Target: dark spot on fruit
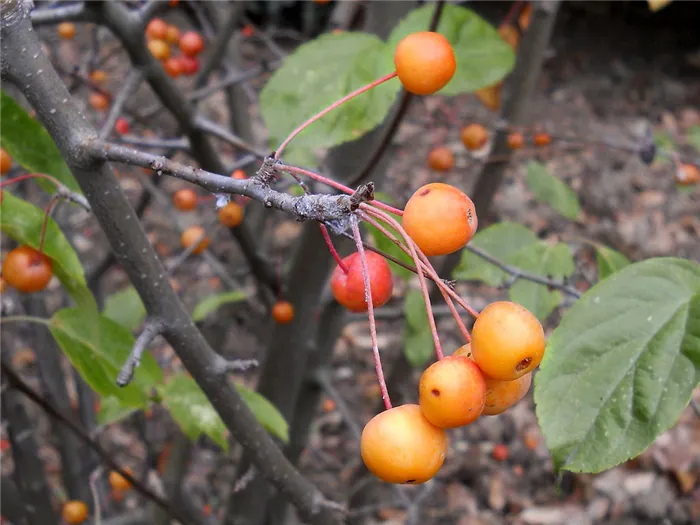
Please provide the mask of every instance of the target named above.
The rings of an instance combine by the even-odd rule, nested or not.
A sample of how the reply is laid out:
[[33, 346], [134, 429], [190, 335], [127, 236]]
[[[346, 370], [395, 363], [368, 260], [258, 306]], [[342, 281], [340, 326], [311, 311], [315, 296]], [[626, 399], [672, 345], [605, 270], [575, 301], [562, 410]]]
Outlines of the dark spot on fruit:
[[411, 480], [407, 480], [406, 483], [415, 483], [416, 481], [416, 479], [409, 479]]
[[529, 366], [532, 361], [532, 357], [528, 357], [524, 359], [516, 366], [516, 371], [519, 372], [525, 369]]
[[431, 392], [432, 395], [437, 397], [440, 396], [440, 391], [437, 389], [432, 389]]
[[419, 196], [425, 196], [431, 192], [431, 190], [429, 189], [425, 189], [419, 193]]

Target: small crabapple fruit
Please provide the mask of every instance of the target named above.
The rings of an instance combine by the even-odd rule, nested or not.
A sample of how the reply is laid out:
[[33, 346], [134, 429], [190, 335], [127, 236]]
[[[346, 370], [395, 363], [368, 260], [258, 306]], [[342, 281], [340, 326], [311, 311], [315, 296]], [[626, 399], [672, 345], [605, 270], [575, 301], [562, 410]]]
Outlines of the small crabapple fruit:
[[534, 134], [533, 139], [534, 145], [541, 147], [549, 145], [552, 141], [551, 135], [545, 132], [539, 132]]
[[187, 76], [193, 75], [197, 73], [199, 69], [199, 60], [195, 57], [191, 57], [184, 55], [179, 55], [178, 59], [181, 65], [183, 74]]
[[241, 32], [244, 37], [249, 38], [253, 36], [255, 32], [255, 30], [253, 26], [249, 24], [247, 24], [242, 28]]
[[[181, 245], [186, 249], [196, 243], [198, 239], [204, 235], [205, 231], [201, 226], [191, 226], [184, 230], [183, 234], [181, 236]], [[202, 239], [192, 251], [193, 254], [198, 254], [204, 251], [210, 243], [210, 240], [208, 236], [204, 236]]]
[[100, 84], [104, 83], [107, 79], [107, 74], [102, 70], [95, 70], [90, 74], [90, 78], [95, 84]]
[[532, 14], [532, 3], [528, 2], [523, 8], [521, 12], [518, 17], [518, 24], [520, 27], [521, 31], [526, 31], [529, 26]]
[[[243, 180], [247, 179], [245, 171], [241, 169], [236, 169], [232, 174], [232, 178]], [[235, 199], [243, 205], [249, 202], [252, 198], [245, 196], [237, 196]]]
[[463, 128], [461, 132], [461, 139], [464, 145], [468, 150], [473, 151], [481, 149], [488, 141], [489, 136], [487, 131], [481, 124], [473, 123]]
[[109, 105], [109, 98], [103, 94], [96, 92], [92, 92], [89, 96], [88, 101], [91, 107], [98, 111], [104, 111]]
[[422, 413], [431, 423], [441, 428], [454, 428], [470, 424], [479, 418], [484, 408], [486, 388], [485, 378], [476, 363], [466, 357], [460, 356], [448, 356], [434, 363], [423, 372], [419, 384], [419, 402]]
[[[347, 274], [340, 266], [336, 267], [331, 276], [330, 286], [334, 297], [340, 304], [352, 312], [365, 312], [368, 308], [365, 291], [362, 264], [360, 254], [357, 252], [345, 257], [342, 261], [348, 271]], [[382, 255], [366, 250], [365, 256], [368, 269], [373, 307], [378, 308], [384, 305], [391, 297], [393, 289], [393, 281], [390, 267]]]
[[175, 78], [183, 74], [183, 69], [182, 62], [177, 58], [173, 57], [169, 57], [163, 64], [165, 70], [171, 78]]
[[154, 18], [146, 25], [146, 35], [149, 40], [162, 40], [167, 39], [168, 25], [163, 19], [159, 18]]
[[683, 164], [679, 166], [674, 175], [674, 179], [676, 183], [680, 186], [690, 186], [695, 184], [700, 181], [700, 173], [698, 169], [695, 165], [691, 164]]
[[158, 39], [154, 39], [149, 41], [147, 45], [149, 50], [155, 59], [162, 61], [166, 60], [170, 55], [170, 49], [167, 43], [163, 40]]
[[539, 365], [544, 354], [545, 340], [543, 328], [535, 316], [521, 305], [506, 301], [490, 303], [478, 316], [474, 324], [472, 332], [471, 348], [474, 359], [486, 376], [503, 381], [513, 381], [529, 373]]
[[116, 131], [121, 134], [127, 134], [129, 131], [129, 125], [128, 121], [124, 118], [119, 118], [116, 122], [114, 127], [115, 131]]
[[185, 56], [194, 57], [200, 53], [201, 53], [204, 47], [204, 42], [201, 36], [197, 32], [191, 31], [186, 31], [181, 37], [179, 41], [179, 47], [181, 51]]
[[509, 451], [507, 446], [503, 444], [498, 444], [494, 446], [492, 452], [492, 456], [496, 461], [500, 461], [502, 462], [507, 460], [509, 455]]
[[442, 89], [452, 78], [456, 69], [456, 62], [454, 52], [450, 43], [442, 34], [435, 32], [416, 32], [404, 37], [395, 48], [394, 60], [397, 76], [406, 90], [417, 95], [429, 95]]
[[476, 232], [478, 225], [478, 221], [474, 205], [470, 198], [460, 190], [450, 185], [443, 183], [430, 183], [419, 188], [411, 197], [404, 208], [403, 221], [403, 228], [426, 256], [436, 256], [449, 254], [463, 248]]
[[294, 316], [294, 307], [290, 302], [281, 300], [276, 302], [272, 309], [272, 315], [274, 320], [279, 324], [288, 324], [293, 320]]
[[53, 275], [53, 267], [51, 259], [44, 254], [37, 251], [29, 246], [24, 245], [16, 248], [9, 252], [2, 264], [2, 275], [9, 285], [24, 293], [34, 293], [45, 289]]
[[522, 134], [518, 132], [513, 132], [508, 135], [507, 139], [508, 147], [512, 150], [517, 150], [523, 147], [524, 143], [524, 139]]
[[219, 221], [222, 225], [233, 228], [238, 226], [242, 222], [244, 214], [242, 206], [235, 202], [230, 202], [218, 210], [218, 215]]
[[77, 500], [70, 500], [65, 503], [62, 510], [62, 517], [65, 522], [70, 525], [78, 525], [84, 522], [88, 516], [88, 507], [84, 502]]
[[57, 25], [57, 31], [60, 37], [66, 39], [73, 39], [76, 33], [76, 29], [74, 24], [70, 22], [63, 22]]
[[451, 150], [447, 147], [435, 147], [428, 155], [428, 164], [433, 170], [442, 172], [450, 170], [454, 165], [454, 156]]
[[[111, 471], [109, 475], [109, 483], [113, 490], [118, 491], [125, 491], [131, 489], [131, 483], [120, 473], [116, 471]], [[128, 467], [123, 470], [131, 475], [133, 475], [132, 469]]]
[[181, 36], [180, 31], [178, 27], [174, 25], [168, 25], [166, 31], [165, 38], [166, 42], [173, 45], [178, 44]]
[[13, 163], [13, 160], [10, 154], [4, 149], [0, 147], [0, 175], [4, 175], [8, 173], [12, 167]]
[[435, 426], [424, 417], [419, 406], [414, 404], [407, 404], [392, 408], [380, 413], [370, 420], [364, 428], [361, 437], [361, 455], [364, 463], [373, 474], [384, 481], [397, 484], [420, 484], [432, 479], [443, 464], [447, 450], [447, 438], [444, 430]]
[[191, 211], [195, 209], [198, 201], [198, 197], [195, 191], [191, 189], [182, 189], [175, 192], [173, 196], [173, 203], [176, 209], [183, 211]]

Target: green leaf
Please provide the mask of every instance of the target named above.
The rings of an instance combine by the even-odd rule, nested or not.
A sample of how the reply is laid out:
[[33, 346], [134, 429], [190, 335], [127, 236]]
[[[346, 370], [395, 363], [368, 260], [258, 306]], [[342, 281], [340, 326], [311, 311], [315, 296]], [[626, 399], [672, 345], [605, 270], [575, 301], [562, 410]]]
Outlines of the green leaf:
[[99, 425], [108, 425], [119, 421], [125, 418], [137, 410], [136, 408], [123, 405], [118, 397], [111, 396], [101, 398], [100, 403], [100, 407], [97, 416], [97, 421]]
[[[335, 101], [393, 71], [393, 67], [383, 70], [378, 66], [385, 45], [377, 36], [356, 32], [346, 32], [339, 34], [326, 34], [300, 46], [285, 59], [283, 66], [274, 73], [263, 89], [260, 96], [261, 112], [269, 133], [271, 147], [276, 149], [285, 137], [302, 123]], [[393, 102], [400, 85], [396, 78], [378, 86], [338, 107], [296, 136], [284, 154], [286, 161], [313, 167], [318, 163], [312, 152], [317, 149], [336, 145], [356, 139], [382, 122]]]
[[598, 264], [598, 277], [600, 281], [619, 270], [629, 265], [630, 261], [621, 253], [615, 250], [600, 244], [595, 244], [597, 264]]
[[537, 199], [546, 203], [562, 215], [571, 219], [576, 219], [581, 211], [576, 193], [567, 185], [556, 177], [550, 174], [546, 167], [541, 163], [534, 161], [530, 161], [527, 166], [526, 183]]
[[535, 379], [535, 398], [539, 423], [558, 467], [570, 471], [595, 473], [612, 467], [640, 454], [661, 434], [674, 424], [688, 403], [700, 377], [700, 265], [691, 261], [673, 258], [657, 258], [629, 265], [600, 282], [584, 294], [565, 315], [549, 339], [541, 368]]
[[120, 369], [127, 359], [134, 343], [134, 338], [124, 327], [103, 316], [92, 316], [87, 318], [81, 309], [69, 308], [60, 310], [51, 318], [49, 327], [55, 339], [73, 365], [88, 384], [99, 394], [104, 397], [111, 396], [117, 397], [125, 407], [143, 408], [147, 406], [151, 388], [163, 382], [163, 374], [153, 356], [145, 352], [132, 380], [125, 388], [117, 386], [116, 379]]
[[695, 124], [688, 131], [687, 136], [687, 140], [688, 144], [692, 146], [696, 151], [700, 152], [700, 125]]
[[235, 384], [236, 389], [255, 416], [258, 421], [269, 433], [278, 438], [285, 443], [289, 442], [289, 430], [287, 422], [282, 415], [273, 404], [262, 395], [239, 384]]
[[[400, 248], [377, 228], [370, 224], [365, 224], [367, 230], [371, 236], [375, 247], [380, 250], [412, 266], [415, 266], [413, 259]], [[404, 280], [410, 279], [414, 273], [390, 260], [386, 260], [392, 269], [393, 274]], [[401, 236], [389, 227], [386, 228], [394, 234], [400, 240]], [[401, 223], [400, 218], [396, 217], [397, 221]]]
[[404, 331], [404, 353], [406, 358], [410, 365], [416, 368], [423, 367], [430, 359], [434, 351], [434, 342], [432, 336], [422, 293], [420, 290], [411, 289], [407, 292], [404, 303], [404, 313], [406, 321]]
[[107, 297], [103, 312], [104, 316], [116, 322], [132, 332], [140, 327], [147, 313], [138, 293], [133, 286], [129, 286]]
[[[468, 245], [482, 249], [488, 254], [504, 262], [519, 251], [537, 242], [537, 236], [526, 227], [516, 223], [502, 222], [491, 226], [477, 233]], [[461, 280], [480, 280], [491, 286], [500, 286], [507, 280], [508, 274], [489, 262], [468, 250], [464, 250], [459, 264], [454, 271], [453, 278]]]
[[[79, 192], [80, 188], [62, 157], [60, 152], [47, 131], [38, 121], [32, 118], [8, 95], [3, 90], [0, 94], [0, 112], [2, 116], [2, 127], [0, 127], [0, 142], [17, 163], [23, 166], [27, 171], [48, 174], [54, 177], [73, 191]], [[53, 184], [45, 180], [37, 179], [38, 183], [48, 192], [54, 192], [56, 188]]]
[[[666, 132], [658, 132], [654, 133], [653, 140], [658, 150], [668, 152], [672, 152], [676, 150], [676, 145], [670, 133]], [[655, 158], [655, 162], [660, 165], [666, 164], [672, 161], [662, 156], [657, 155]]]
[[[83, 268], [77, 255], [54, 220], [49, 218], [47, 224], [43, 252], [52, 259], [54, 273], [78, 304], [87, 310], [92, 310], [96, 312], [94, 298], [86, 286]], [[45, 211], [24, 200], [17, 198], [8, 191], [4, 191], [2, 202], [0, 206], [0, 229], [6, 234], [20, 244], [27, 245], [35, 249], [39, 249], [42, 226], [44, 221]]]
[[[571, 253], [566, 244], [562, 243], [551, 245], [540, 241], [522, 249], [508, 258], [508, 263], [526, 272], [559, 280], [572, 275], [575, 269], [574, 261]], [[518, 279], [509, 291], [509, 296], [512, 301], [520, 304], [539, 318], [543, 322], [561, 302], [561, 293], [557, 290], [550, 291], [545, 285], [522, 279]]]
[[[511, 71], [515, 63], [515, 55], [512, 49], [498, 34], [494, 27], [470, 9], [450, 4], [445, 4], [437, 31], [445, 36], [453, 46], [457, 65], [453, 78], [439, 93], [445, 95], [454, 95], [472, 92], [499, 82]], [[436, 5], [432, 3], [414, 10], [405, 17], [390, 34], [383, 57], [383, 71], [388, 72], [394, 69], [393, 57], [395, 49], [400, 40], [412, 32], [427, 31]]]
[[198, 303], [193, 312], [192, 317], [194, 322], [198, 322], [202, 320], [222, 306], [226, 304], [243, 301], [246, 297], [246, 294], [239, 291], [231, 291], [229, 292], [223, 292], [208, 296]]

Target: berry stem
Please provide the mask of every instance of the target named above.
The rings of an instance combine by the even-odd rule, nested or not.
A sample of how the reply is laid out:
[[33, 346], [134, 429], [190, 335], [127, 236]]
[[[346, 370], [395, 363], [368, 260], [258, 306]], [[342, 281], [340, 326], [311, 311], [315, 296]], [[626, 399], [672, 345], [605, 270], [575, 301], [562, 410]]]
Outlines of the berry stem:
[[351, 225], [356, 246], [360, 257], [364, 284], [366, 301], [368, 306], [368, 315], [371, 339], [376, 372], [384, 405], [387, 410], [391, 409], [392, 407], [383, 371], [378, 347], [375, 318], [371, 292], [371, 285], [368, 265], [356, 215], [352, 214], [350, 218]]
[[4, 181], [0, 183], [0, 189], [15, 183], [25, 180], [33, 178], [40, 178], [48, 180], [53, 183], [59, 188], [64, 186], [56, 179], [52, 176], [40, 173], [29, 173]]
[[44, 220], [43, 221], [40, 240], [38, 251], [40, 254], [43, 253], [43, 248], [45, 239], [45, 235], [49, 217], [53, 207], [57, 201], [58, 197], [55, 193], [51, 198], [45, 210]]
[[277, 149], [274, 155], [274, 159], [279, 159], [282, 153], [291, 140], [310, 125], [321, 118], [334, 109], [351, 99], [397, 76], [395, 71], [358, 89], [338, 100], [309, 119], [294, 130], [282, 143]]
[[319, 224], [327, 246], [330, 252], [335, 260], [337, 264], [346, 275], [350, 272], [347, 267], [342, 260], [340, 256], [334, 246], [332, 240], [330, 236], [327, 227], [321, 223]]
[[[355, 191], [349, 187], [309, 170], [302, 168], [285, 164], [281, 164], [281, 169], [289, 172], [304, 175], [334, 188], [347, 194], [351, 195], [355, 193]], [[372, 203], [376, 207], [399, 216], [403, 216], [403, 211], [386, 204], [380, 201], [373, 200]]]

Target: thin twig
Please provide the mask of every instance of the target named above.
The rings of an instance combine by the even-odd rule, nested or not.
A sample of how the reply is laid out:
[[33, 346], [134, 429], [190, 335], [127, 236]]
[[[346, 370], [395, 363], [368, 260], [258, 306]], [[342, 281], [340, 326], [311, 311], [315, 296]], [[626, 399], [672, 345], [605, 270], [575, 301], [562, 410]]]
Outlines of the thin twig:
[[99, 138], [103, 140], [107, 139], [112, 131], [118, 118], [122, 113], [125, 104], [133, 95], [137, 91], [143, 80], [144, 76], [140, 69], [131, 69], [128, 74], [121, 89], [115, 98], [111, 107], [108, 115], [99, 132]]
[[195, 125], [199, 130], [212, 135], [246, 152], [253, 154], [260, 159], [264, 159], [267, 155], [266, 152], [262, 152], [219, 125], [208, 119], [198, 115], [195, 120]]
[[123, 387], [127, 385], [132, 379], [136, 369], [139, 365], [144, 351], [162, 331], [162, 325], [160, 321], [154, 320], [147, 320], [143, 330], [136, 340], [131, 350], [128, 358], [122, 367], [119, 373], [116, 381], [118, 386]]

